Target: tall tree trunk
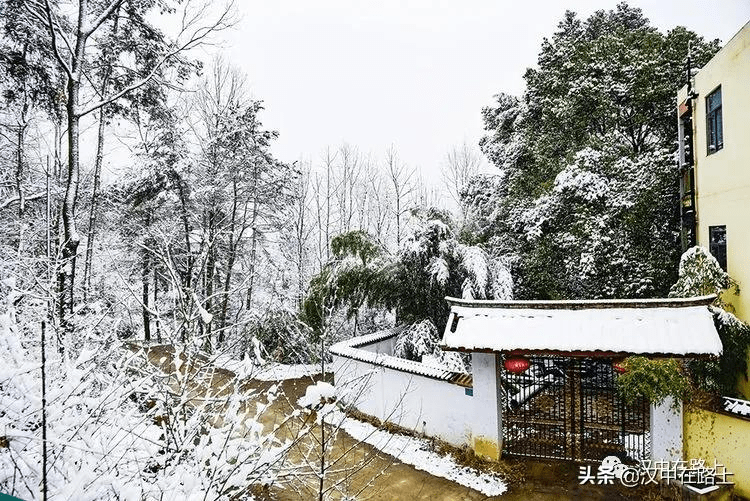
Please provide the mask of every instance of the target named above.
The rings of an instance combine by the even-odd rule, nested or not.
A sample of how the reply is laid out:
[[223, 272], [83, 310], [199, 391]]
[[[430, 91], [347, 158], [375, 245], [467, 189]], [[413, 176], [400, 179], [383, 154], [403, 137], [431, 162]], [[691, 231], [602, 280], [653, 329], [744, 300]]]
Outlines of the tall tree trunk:
[[[209, 211], [208, 218], [209, 229], [208, 252], [204, 277], [204, 295], [206, 299], [204, 307], [206, 311], [213, 315], [214, 311], [213, 304], [214, 282], [216, 267], [216, 233], [215, 224], [216, 220], [215, 211], [212, 207]], [[212, 331], [212, 327], [211, 322], [205, 325], [206, 345], [206, 351], [210, 351], [210, 342]]]
[[330, 205], [331, 195], [331, 169], [332, 171], [331, 161], [327, 162], [327, 167], [326, 171], [327, 175], [326, 184], [326, 223], [325, 228], [326, 250], [326, 262], [330, 261], [330, 219], [331, 209]]
[[[170, 178], [177, 188], [177, 192], [180, 204], [180, 218], [182, 223], [186, 258], [185, 270], [177, 270], [182, 281], [179, 285], [182, 290], [182, 297], [187, 298], [191, 297], [193, 263], [194, 263], [191, 244], [191, 235], [192, 229], [190, 225], [188, 193], [181, 176], [173, 169], [168, 172]], [[186, 342], [186, 326], [190, 322], [187, 317], [183, 316], [183, 321], [180, 330], [180, 339], [182, 343]]]
[[[103, 106], [99, 111], [99, 121], [93, 185], [91, 199], [85, 261], [84, 265], [83, 294], [84, 301], [88, 300], [88, 294], [90, 287], [94, 242], [96, 233], [96, 218], [98, 210], [97, 204], [101, 181], [101, 171], [103, 159], [104, 138], [107, 115], [107, 107]], [[109, 63], [110, 52], [109, 47], [104, 47], [104, 51], [101, 58], [106, 67], [101, 83], [101, 95], [105, 96], [108, 90], [112, 67]], [[113, 36], [117, 36], [119, 24], [119, 6], [114, 16], [113, 31]]]
[[54, 176], [57, 181], [62, 181], [62, 162], [61, 158], [62, 154], [62, 117], [60, 116], [55, 120], [54, 129], [54, 158], [53, 162], [54, 168], [53, 172]]
[[[158, 301], [158, 274], [157, 267], [153, 266], [153, 301], [152, 303], [154, 310], [158, 313], [157, 309]], [[155, 317], [156, 333], [158, 342], [162, 343], [161, 328], [158, 314], [156, 315]]]
[[90, 290], [91, 270], [93, 255], [94, 242], [96, 233], [97, 208], [98, 197], [101, 181], [101, 170], [103, 159], [104, 138], [106, 118], [105, 106], [99, 110], [99, 120], [97, 146], [95, 161], [93, 186], [91, 198], [85, 258], [83, 284], [83, 298], [85, 302], [88, 298], [88, 294]]
[[[52, 253], [51, 230], [51, 184], [50, 159], [48, 154], [47, 159], [46, 180], [45, 187], [46, 195], [45, 218], [45, 232], [46, 254], [46, 266], [47, 270], [46, 281], [50, 291], [53, 291], [53, 278], [54, 274], [53, 269]], [[52, 298], [47, 304], [47, 316], [50, 320], [54, 318], [54, 299]]]
[[79, 159], [79, 118], [77, 114], [79, 87], [79, 82], [74, 79], [68, 79], [68, 100], [67, 104], [68, 126], [68, 163], [66, 189], [62, 204], [62, 225], [63, 235], [61, 246], [62, 265], [60, 269], [59, 292], [59, 313], [61, 325], [66, 332], [72, 329], [72, 324], [67, 321], [67, 316], [73, 312], [74, 302], [74, 289], [77, 251], [79, 246], [80, 240], [75, 221], [75, 210], [80, 182]]
[[19, 204], [18, 211], [18, 252], [20, 256], [23, 252], [24, 215], [25, 209], [25, 199], [23, 190], [24, 164], [24, 153], [25, 133], [27, 125], [25, 118], [25, 113], [22, 112], [22, 116], [18, 123], [17, 137], [15, 181]]
[[24, 167], [24, 148], [26, 124], [23, 118], [18, 122], [16, 157], [16, 170], [15, 174], [16, 188], [19, 199], [19, 206], [18, 210], [19, 222], [19, 235], [22, 227], [22, 219], [25, 208], [25, 200], [22, 185], [23, 185]]
[[298, 280], [297, 301], [297, 307], [301, 309], [303, 301], [305, 283], [304, 270], [305, 249], [304, 245], [305, 235], [305, 214], [304, 199], [300, 203], [300, 208], [298, 224], [297, 241], [297, 276]]
[[253, 176], [253, 185], [252, 189], [253, 205], [251, 219], [251, 223], [252, 235], [251, 240], [250, 263], [248, 286], [246, 300], [246, 309], [250, 310], [252, 304], [252, 300], [254, 283], [255, 267], [257, 255], [257, 223], [259, 207], [258, 198], [258, 179], [259, 171], [257, 163], [254, 163]]
[[233, 241], [233, 236], [230, 235], [229, 253], [226, 272], [223, 287], [223, 296], [220, 313], [219, 332], [217, 341], [219, 345], [223, 344], [225, 339], [225, 329], [227, 326], [227, 322], [229, 302], [229, 292], [231, 284], [231, 278], [235, 260], [236, 253], [235, 244]]
[[42, 500], [47, 501], [48, 488], [47, 475], [48, 464], [47, 443], [47, 412], [46, 389], [46, 353], [45, 349], [46, 341], [46, 322], [42, 320], [41, 325], [41, 394], [42, 400], [41, 404], [42, 412], [41, 420], [42, 436], [42, 479], [41, 483], [42, 495]]
[[257, 207], [256, 209], [257, 202], [254, 201], [253, 205], [254, 205], [252, 220], [252, 233], [251, 242], [250, 263], [247, 294], [246, 301], [246, 308], [249, 310], [252, 304], [253, 289], [254, 285], [255, 267], [257, 255], [257, 230], [256, 221]]
[[79, 107], [80, 81], [85, 64], [86, 42], [88, 34], [84, 31], [87, 27], [88, 0], [79, 0], [75, 42], [70, 57], [70, 67], [67, 82], [67, 92], [66, 107], [68, 126], [68, 163], [65, 195], [63, 199], [61, 212], [63, 233], [61, 253], [62, 265], [60, 270], [59, 311], [61, 326], [64, 332], [70, 332], [73, 328], [67, 317], [73, 313], [76, 260], [80, 239], [75, 220], [75, 213], [80, 181], [80, 161], [79, 154], [80, 122]]
[[150, 267], [150, 259], [147, 250], [143, 249], [142, 266], [142, 313], [144, 332], [144, 338], [147, 342], [151, 340], [149, 301], [150, 298], [149, 293]]
[[225, 339], [225, 329], [227, 325], [227, 320], [229, 300], [229, 294], [231, 283], [231, 278], [235, 262], [237, 241], [235, 239], [238, 199], [238, 184], [236, 178], [233, 181], [233, 194], [228, 247], [228, 259], [223, 289], [222, 302], [220, 311], [218, 340], [217, 341], [218, 345], [223, 344]]
[[[151, 341], [150, 317], [149, 304], [150, 297], [149, 294], [149, 284], [151, 273], [151, 266], [152, 260], [148, 248], [153, 247], [147, 238], [143, 249], [141, 250], [142, 264], [141, 276], [142, 280], [142, 313], [144, 332], [144, 341]], [[151, 223], [151, 214], [147, 212], [145, 217], [144, 226], [147, 229]]]
[[396, 240], [397, 248], [399, 247], [400, 243], [400, 234], [401, 230], [400, 223], [401, 210], [400, 205], [400, 199], [397, 195], [396, 200]]

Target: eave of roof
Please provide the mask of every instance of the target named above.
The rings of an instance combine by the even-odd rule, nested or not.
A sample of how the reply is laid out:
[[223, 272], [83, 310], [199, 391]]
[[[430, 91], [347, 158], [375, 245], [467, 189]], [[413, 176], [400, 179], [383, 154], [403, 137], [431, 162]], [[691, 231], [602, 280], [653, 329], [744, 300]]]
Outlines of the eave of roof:
[[[653, 353], [645, 352], [637, 353], [622, 351], [605, 351], [599, 350], [583, 351], [526, 349], [500, 350], [485, 348], [474, 348], [452, 347], [447, 346], [440, 342], [437, 346], [446, 351], [451, 351], [469, 354], [472, 353], [498, 353], [507, 356], [549, 356], [579, 358], [605, 358], [618, 359], [633, 356], [641, 356], [651, 358], [676, 358], [678, 354], [662, 353]], [[679, 354], [679, 358], [700, 358], [707, 359], [716, 356], [712, 354], [700, 353], [688, 353], [684, 354]]]
[[625, 308], [657, 308], [666, 307], [673, 308], [697, 306], [709, 306], [716, 298], [715, 294], [686, 298], [627, 299], [562, 300], [488, 300], [464, 299], [447, 296], [445, 300], [451, 305], [473, 308], [521, 309], [544, 309], [567, 310]]

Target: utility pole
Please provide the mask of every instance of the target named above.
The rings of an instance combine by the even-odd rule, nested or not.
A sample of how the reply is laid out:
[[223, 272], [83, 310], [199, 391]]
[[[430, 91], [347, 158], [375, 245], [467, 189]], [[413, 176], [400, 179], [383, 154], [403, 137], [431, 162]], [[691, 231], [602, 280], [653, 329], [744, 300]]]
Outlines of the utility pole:
[[42, 500], [47, 501], [47, 433], [46, 410], [46, 379], [45, 368], [46, 364], [45, 343], [45, 338], [46, 322], [42, 320], [41, 327], [41, 380], [42, 402], [42, 487]]

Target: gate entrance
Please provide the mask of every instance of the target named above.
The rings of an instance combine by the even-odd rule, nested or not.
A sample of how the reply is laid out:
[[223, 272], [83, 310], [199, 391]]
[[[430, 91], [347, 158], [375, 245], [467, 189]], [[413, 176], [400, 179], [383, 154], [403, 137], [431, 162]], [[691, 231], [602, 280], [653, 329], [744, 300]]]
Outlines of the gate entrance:
[[637, 461], [648, 457], [649, 435], [649, 403], [643, 398], [628, 406], [619, 396], [615, 384], [616, 375], [610, 359], [591, 358], [587, 359], [540, 356], [530, 357], [530, 367], [525, 373], [517, 375], [503, 370], [501, 378], [505, 391], [503, 410], [503, 452], [508, 455], [581, 461], [598, 461], [613, 454], [623, 460]]

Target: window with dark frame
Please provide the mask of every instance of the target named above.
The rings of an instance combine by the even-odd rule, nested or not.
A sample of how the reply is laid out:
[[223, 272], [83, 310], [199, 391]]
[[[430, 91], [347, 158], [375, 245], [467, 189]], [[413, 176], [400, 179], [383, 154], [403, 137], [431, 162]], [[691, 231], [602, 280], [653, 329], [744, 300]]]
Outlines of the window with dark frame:
[[719, 87], [706, 97], [707, 136], [707, 154], [712, 154], [723, 148], [722, 102], [721, 87]]
[[727, 271], [727, 249], [726, 226], [722, 225], [723, 226], [709, 226], [709, 249], [711, 253], [717, 260], [719, 264], [724, 271]]

